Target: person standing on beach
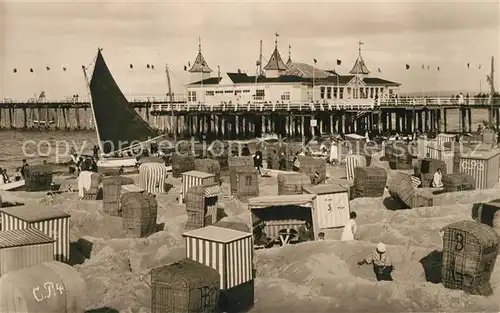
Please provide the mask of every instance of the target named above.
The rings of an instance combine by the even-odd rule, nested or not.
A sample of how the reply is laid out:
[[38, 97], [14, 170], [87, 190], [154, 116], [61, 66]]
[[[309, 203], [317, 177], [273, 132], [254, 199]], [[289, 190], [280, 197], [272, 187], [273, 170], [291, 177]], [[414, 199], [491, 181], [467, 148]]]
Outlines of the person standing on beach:
[[25, 173], [26, 167], [30, 166], [29, 165], [26, 160], [27, 159], [23, 159], [22, 162], [21, 173], [23, 178], [25, 178], [26, 174]]
[[93, 150], [93, 156], [96, 161], [98, 160], [99, 156], [98, 154], [99, 148], [97, 145], [94, 145]]
[[261, 174], [261, 170], [263, 162], [262, 157], [262, 153], [259, 149], [255, 154], [253, 158], [254, 163], [254, 167], [259, 171], [259, 174]]
[[373, 264], [373, 269], [376, 276], [377, 281], [393, 281], [391, 274], [394, 268], [391, 261], [389, 256], [386, 250], [386, 246], [383, 242], [378, 243], [374, 252], [363, 260], [358, 262], [358, 265], [361, 266], [365, 264]]
[[279, 170], [281, 170], [285, 171], [286, 169], [287, 162], [285, 152], [283, 151], [282, 150], [280, 154], [279, 165]]
[[243, 148], [242, 149], [242, 154], [240, 155], [245, 156], [250, 156], [251, 154], [249, 149], [248, 144], [245, 144]]
[[355, 219], [357, 218], [357, 214], [355, 212], [351, 212], [350, 214], [350, 218], [346, 225], [344, 227], [341, 235], [341, 239], [342, 241], [346, 241], [355, 240], [357, 231], [357, 225]]

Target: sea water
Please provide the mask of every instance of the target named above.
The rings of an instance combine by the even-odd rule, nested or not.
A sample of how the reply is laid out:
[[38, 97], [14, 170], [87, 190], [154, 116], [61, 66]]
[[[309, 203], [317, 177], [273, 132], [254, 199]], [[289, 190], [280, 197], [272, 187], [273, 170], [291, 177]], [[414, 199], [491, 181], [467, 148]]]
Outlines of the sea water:
[[[16, 167], [20, 167], [23, 159], [27, 159], [29, 164], [40, 164], [45, 160], [49, 163], [61, 163], [70, 161], [69, 151], [71, 147], [75, 147], [77, 153], [92, 154], [92, 147], [97, 144], [97, 139], [94, 131], [46, 131], [32, 130], [28, 131], [12, 130], [0, 131], [0, 167], [6, 168], [10, 174]], [[447, 115], [447, 120], [448, 131], [459, 131], [459, 118], [457, 110], [450, 110]], [[485, 109], [474, 109], [472, 112], [472, 125], [473, 131], [481, 121], [488, 120], [488, 111]]]

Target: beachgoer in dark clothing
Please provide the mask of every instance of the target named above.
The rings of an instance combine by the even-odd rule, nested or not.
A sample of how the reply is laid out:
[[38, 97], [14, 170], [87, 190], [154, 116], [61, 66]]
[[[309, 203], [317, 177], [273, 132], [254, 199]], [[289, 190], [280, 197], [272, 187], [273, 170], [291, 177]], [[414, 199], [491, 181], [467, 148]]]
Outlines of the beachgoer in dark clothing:
[[257, 151], [254, 156], [253, 158], [254, 162], [254, 166], [259, 172], [259, 174], [261, 174], [262, 162], [263, 164], [262, 157], [262, 153], [261, 151]]
[[94, 145], [93, 150], [93, 156], [95, 160], [98, 160], [99, 156], [98, 154], [99, 148], [97, 145]]
[[293, 171], [298, 172], [299, 172], [300, 168], [300, 163], [298, 158], [299, 154], [299, 152], [297, 152], [294, 157], [293, 160]]
[[25, 174], [26, 167], [30, 166], [29, 165], [26, 160], [27, 159], [23, 159], [22, 162], [21, 173], [23, 178], [25, 178], [26, 175]]
[[14, 176], [14, 180], [17, 181], [21, 180], [23, 176], [22, 177], [21, 168], [17, 168], [16, 171], [16, 172]]
[[314, 240], [312, 225], [309, 221], [306, 221], [305, 223], [298, 228], [298, 238], [299, 242], [311, 241]]
[[274, 169], [278, 169], [279, 167], [279, 163], [280, 161], [276, 150], [273, 150], [273, 152], [271, 156], [271, 166], [270, 168]]
[[8, 177], [6, 169], [4, 169], [0, 168], [0, 173], [2, 176], [4, 184], [5, 183], [9, 183], [11, 182], [9, 177]]
[[282, 151], [280, 155], [279, 164], [279, 170], [284, 170], [282, 171], [286, 170], [286, 168], [287, 162], [285, 153]]
[[242, 149], [242, 156], [250, 156], [251, 154], [249, 148], [247, 144], [246, 143]]

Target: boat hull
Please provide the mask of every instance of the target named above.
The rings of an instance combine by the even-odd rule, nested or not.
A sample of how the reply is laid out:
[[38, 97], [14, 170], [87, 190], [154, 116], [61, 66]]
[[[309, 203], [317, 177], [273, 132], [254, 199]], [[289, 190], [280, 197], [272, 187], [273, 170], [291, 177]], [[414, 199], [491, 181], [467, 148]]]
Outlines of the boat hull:
[[97, 166], [100, 167], [135, 167], [137, 164], [137, 160], [134, 158], [122, 158], [110, 159], [104, 158], [106, 159], [101, 159], [97, 161]]
[[22, 187], [25, 186], [25, 181], [23, 178], [22, 180], [16, 181], [10, 183], [2, 184], [0, 186], [0, 191], [11, 191]]

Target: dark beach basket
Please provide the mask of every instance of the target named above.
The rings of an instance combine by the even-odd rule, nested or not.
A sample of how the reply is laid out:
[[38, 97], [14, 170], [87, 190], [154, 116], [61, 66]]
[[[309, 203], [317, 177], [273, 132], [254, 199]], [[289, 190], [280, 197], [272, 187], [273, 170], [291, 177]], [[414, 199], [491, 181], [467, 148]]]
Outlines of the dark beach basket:
[[442, 282], [445, 287], [451, 289], [460, 289], [470, 294], [487, 296], [493, 293], [490, 282], [490, 278], [493, 271], [498, 253], [498, 248], [499, 238], [496, 232], [489, 226], [473, 221], [461, 221], [449, 225], [444, 228], [443, 247]]
[[310, 176], [302, 173], [294, 172], [288, 173], [279, 173], [277, 177], [278, 187], [278, 195], [289, 195], [302, 194], [303, 187], [311, 187], [311, 180]]
[[24, 171], [26, 191], [32, 192], [41, 191], [49, 191], [51, 187], [51, 184], [53, 180], [53, 171], [51, 165], [33, 165], [25, 167]]
[[259, 196], [259, 173], [257, 169], [251, 168], [243, 168], [239, 169], [236, 169], [235, 173], [236, 177], [236, 194], [238, 198], [242, 198], [253, 197]]
[[376, 167], [354, 167], [354, 181], [352, 191], [354, 198], [363, 197], [382, 197], [384, 193], [387, 182], [387, 173], [384, 168]]
[[299, 156], [300, 168], [300, 172], [305, 174], [312, 178], [313, 178], [316, 172], [320, 175], [318, 181], [323, 182], [326, 180], [326, 159], [322, 158], [311, 157], [303, 156]]
[[388, 182], [388, 189], [389, 193], [393, 199], [398, 200], [401, 204], [403, 208], [408, 208], [427, 207], [433, 205], [433, 199], [417, 193], [417, 191], [413, 187], [412, 181], [410, 175], [403, 173], [399, 172]]
[[464, 173], [455, 173], [451, 174], [443, 174], [442, 180], [444, 191], [449, 192], [462, 191], [471, 190], [475, 190], [475, 181], [474, 177], [468, 174]]
[[182, 173], [190, 171], [195, 170], [195, 158], [194, 156], [186, 155], [180, 155], [176, 153], [174, 153], [171, 158], [172, 168], [172, 176], [176, 178], [182, 177]]
[[219, 181], [220, 177], [221, 167], [219, 161], [212, 159], [195, 159], [194, 163], [195, 165], [195, 170], [198, 171], [213, 174], [216, 176], [216, 181]]
[[153, 195], [145, 192], [131, 192], [121, 196], [121, 203], [123, 227], [125, 237], [134, 238], [143, 238], [155, 233], [156, 229], [157, 211], [157, 202]]
[[211, 313], [216, 311], [219, 300], [220, 290], [220, 275], [216, 270], [190, 259], [185, 259], [178, 262], [168, 265], [153, 269], [151, 273], [152, 301], [152, 313]]
[[133, 184], [134, 180], [130, 177], [116, 176], [107, 176], [102, 178], [103, 200], [103, 211], [108, 214], [112, 216], [120, 216], [120, 206], [121, 186], [124, 185]]

